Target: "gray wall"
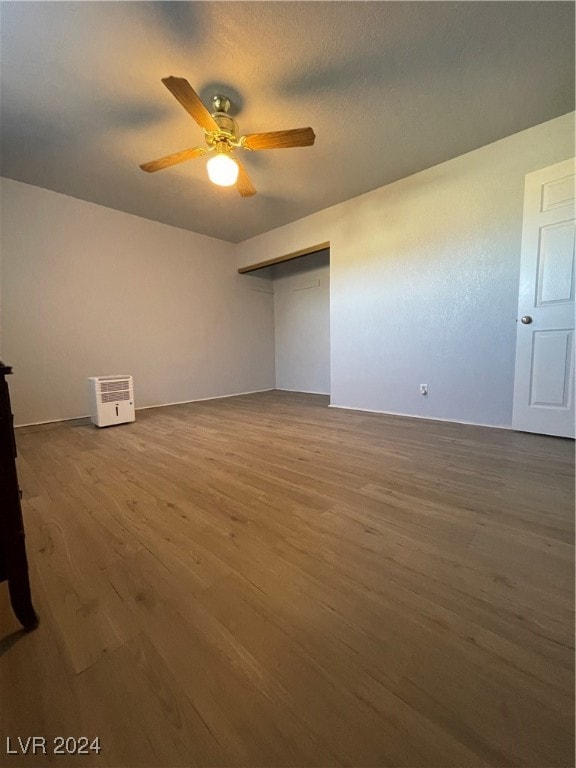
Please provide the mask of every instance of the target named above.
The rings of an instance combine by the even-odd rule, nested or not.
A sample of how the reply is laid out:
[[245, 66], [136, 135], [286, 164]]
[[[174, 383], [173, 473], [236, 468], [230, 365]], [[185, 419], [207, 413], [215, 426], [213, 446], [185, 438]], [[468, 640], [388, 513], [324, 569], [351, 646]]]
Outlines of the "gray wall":
[[[236, 249], [239, 267], [296, 251], [320, 242], [330, 241], [330, 276], [331, 399], [332, 405], [493, 425], [511, 425], [524, 177], [528, 173], [574, 155], [574, 113], [570, 113], [412, 176], [241, 243]], [[419, 384], [428, 383], [429, 397], [419, 395]]]
[[[135, 377], [136, 403], [141, 407], [274, 387], [274, 296], [263, 278], [238, 275], [235, 269], [330, 240], [330, 317], [331, 403], [339, 406], [505, 426], [511, 425], [524, 174], [574, 155], [574, 117], [571, 113], [237, 245], [226, 243], [12, 181], [2, 181], [2, 358], [16, 369], [11, 386], [17, 424], [86, 415], [86, 377], [129, 372]], [[429, 384], [428, 398], [419, 395], [419, 383]], [[279, 365], [279, 386], [288, 386]]]
[[88, 376], [122, 373], [134, 375], [136, 407], [141, 407], [274, 388], [273, 296], [253, 289], [255, 283], [237, 274], [233, 245], [4, 178], [2, 185], [1, 273], [2, 277], [1, 323], [2, 359], [15, 368], [10, 383], [15, 422], [21, 424], [77, 417], [88, 414], [87, 381]]
[[326, 394], [330, 394], [330, 264], [329, 250], [309, 255], [272, 267], [272, 282], [274, 293], [274, 320], [276, 388], [281, 389]]

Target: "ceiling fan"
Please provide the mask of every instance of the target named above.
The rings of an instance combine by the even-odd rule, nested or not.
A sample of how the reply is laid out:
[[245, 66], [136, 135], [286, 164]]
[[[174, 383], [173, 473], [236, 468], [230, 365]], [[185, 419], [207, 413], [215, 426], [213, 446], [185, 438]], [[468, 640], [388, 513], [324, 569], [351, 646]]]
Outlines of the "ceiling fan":
[[236, 183], [240, 196], [247, 197], [254, 195], [256, 191], [243, 165], [233, 154], [237, 148], [254, 151], [266, 149], [301, 147], [314, 145], [315, 135], [311, 127], [279, 131], [249, 134], [239, 137], [236, 121], [228, 114], [231, 106], [230, 101], [226, 96], [216, 95], [211, 99], [214, 110], [211, 114], [186, 79], [177, 77], [162, 78], [163, 83], [189, 114], [204, 131], [206, 147], [193, 147], [140, 165], [141, 169], [147, 172], [154, 172], [212, 152], [216, 153], [208, 160], [207, 169], [210, 180], [221, 186], [231, 186]]

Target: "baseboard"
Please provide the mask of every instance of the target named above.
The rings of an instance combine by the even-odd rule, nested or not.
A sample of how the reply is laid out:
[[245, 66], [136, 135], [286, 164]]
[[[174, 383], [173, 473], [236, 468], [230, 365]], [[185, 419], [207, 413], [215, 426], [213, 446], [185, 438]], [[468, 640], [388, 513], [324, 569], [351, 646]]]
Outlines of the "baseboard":
[[406, 413], [372, 409], [353, 407], [351, 406], [337, 405], [330, 402], [329, 407], [345, 410], [350, 410], [360, 412], [397, 416], [437, 422], [458, 424], [514, 431], [512, 425], [501, 425], [487, 424], [476, 422], [427, 416], [423, 415]]
[[264, 389], [241, 392], [195, 399], [191, 400], [179, 401], [154, 405], [144, 406], [135, 409], [138, 410], [144, 410], [185, 404], [189, 404], [197, 402], [203, 402], [213, 400], [230, 398], [231, 397], [239, 397], [244, 395], [253, 394], [264, 392], [273, 391], [273, 387]]
[[307, 390], [297, 389], [291, 389], [276, 387], [274, 388], [276, 391], [293, 392], [295, 393], [310, 394], [328, 396], [330, 396], [330, 392], [323, 392]]
[[[262, 392], [273, 391], [273, 387], [263, 389], [240, 392], [203, 398], [152, 405], [143, 406], [135, 409], [136, 411], [167, 407], [175, 405], [187, 404], [212, 400], [243, 396], [243, 395], [254, 394]], [[15, 428], [19, 428], [69, 422], [90, 419], [90, 415], [84, 415], [82, 416], [69, 417], [62, 419], [54, 419], [13, 425]]]
[[25, 423], [14, 424], [15, 429], [35, 426], [39, 426], [76, 421], [86, 420], [91, 418], [89, 415], [82, 416], [68, 417], [64, 419], [54, 419], [42, 421], [29, 422]]
[[[513, 427], [509, 425], [497, 425], [468, 421], [435, 417], [383, 410], [371, 409], [340, 405], [330, 403], [327, 407], [360, 412], [396, 416], [432, 421], [483, 427], [513, 431]], [[312, 391], [282, 389], [274, 387], [264, 389], [254, 390], [182, 401], [143, 406], [136, 409], [137, 411], [208, 401], [272, 391], [280, 391], [327, 396], [331, 393]], [[90, 419], [90, 414], [62, 419], [56, 419], [14, 425], [16, 428], [45, 425]]]

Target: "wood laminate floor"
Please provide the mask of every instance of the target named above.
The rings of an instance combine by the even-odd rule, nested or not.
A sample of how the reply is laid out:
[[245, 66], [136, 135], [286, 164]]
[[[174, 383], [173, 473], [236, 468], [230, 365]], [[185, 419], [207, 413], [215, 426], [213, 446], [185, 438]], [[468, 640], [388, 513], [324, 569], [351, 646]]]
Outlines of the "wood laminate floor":
[[[135, 424], [100, 430], [85, 423], [18, 429], [19, 467], [33, 595], [42, 623], [37, 631], [22, 636], [7, 606], [6, 584], [0, 585], [2, 625], [0, 753], [7, 766], [79, 766], [168, 768], [174, 766], [401, 766], [442, 768], [450, 766], [569, 766], [574, 764], [574, 445], [570, 441], [485, 428], [331, 409], [322, 396], [272, 392], [138, 412]], [[100, 755], [54, 756], [53, 737], [100, 737]], [[6, 737], [46, 736], [47, 755], [6, 755]]]

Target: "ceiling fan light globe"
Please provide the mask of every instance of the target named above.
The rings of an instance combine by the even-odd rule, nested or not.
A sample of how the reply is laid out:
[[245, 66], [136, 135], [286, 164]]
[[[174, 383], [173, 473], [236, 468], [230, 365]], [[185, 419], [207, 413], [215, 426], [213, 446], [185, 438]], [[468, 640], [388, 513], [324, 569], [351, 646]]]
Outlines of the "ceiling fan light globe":
[[207, 162], [207, 168], [209, 179], [215, 184], [221, 186], [231, 186], [236, 183], [238, 176], [239, 168], [236, 162], [226, 154], [216, 154]]

